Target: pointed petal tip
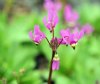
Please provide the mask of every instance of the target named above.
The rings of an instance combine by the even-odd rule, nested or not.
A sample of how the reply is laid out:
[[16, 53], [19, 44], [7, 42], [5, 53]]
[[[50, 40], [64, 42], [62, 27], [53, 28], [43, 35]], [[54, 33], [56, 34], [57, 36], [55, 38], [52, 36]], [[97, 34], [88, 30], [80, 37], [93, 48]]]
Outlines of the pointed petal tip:
[[76, 44], [71, 44], [71, 46], [75, 51], [76, 47]]
[[73, 48], [74, 51], [76, 48], [75, 46], [71, 48]]
[[39, 44], [40, 43], [36, 43], [35, 41], [35, 45], [38, 46]]
[[68, 45], [67, 43], [66, 48]]

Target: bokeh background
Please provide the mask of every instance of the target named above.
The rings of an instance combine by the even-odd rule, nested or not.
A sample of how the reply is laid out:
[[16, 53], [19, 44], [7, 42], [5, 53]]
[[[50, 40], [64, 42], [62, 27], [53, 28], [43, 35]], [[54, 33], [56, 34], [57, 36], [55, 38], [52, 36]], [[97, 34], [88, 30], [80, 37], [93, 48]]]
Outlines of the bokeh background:
[[[46, 84], [48, 78], [49, 64], [51, 56], [51, 50], [45, 40], [39, 45], [37, 46], [32, 42], [28, 35], [28, 32], [33, 29], [33, 28], [35, 24], [39, 24], [42, 31], [46, 34], [49, 39], [51, 34], [49, 32], [45, 27], [42, 21], [43, 17], [47, 14], [44, 8], [43, 3], [44, 5], [44, 0], [0, 0], [0, 84]], [[62, 10], [59, 11], [59, 16], [60, 20], [59, 23], [55, 29], [55, 33], [58, 37], [59, 35], [60, 28], [61, 29], [66, 27], [64, 23], [63, 12], [64, 7], [67, 3], [71, 4], [74, 9], [77, 10], [80, 16], [79, 22], [83, 25], [86, 23], [90, 23], [93, 27], [94, 28], [94, 32], [90, 36], [86, 36], [82, 39], [81, 40], [76, 47], [76, 50], [73, 50], [70, 46], [66, 47], [67, 46], [61, 46], [58, 50], [58, 54], [60, 58], [60, 68], [58, 71], [54, 71], [53, 73], [52, 80], [52, 84], [100, 84], [100, 0], [58, 0], [61, 2], [62, 6]]]

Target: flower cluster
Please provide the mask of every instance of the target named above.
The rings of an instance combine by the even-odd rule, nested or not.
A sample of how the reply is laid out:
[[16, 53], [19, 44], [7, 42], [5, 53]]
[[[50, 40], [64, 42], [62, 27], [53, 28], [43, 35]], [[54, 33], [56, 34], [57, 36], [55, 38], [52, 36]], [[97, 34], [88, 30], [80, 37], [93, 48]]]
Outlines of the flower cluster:
[[58, 70], [59, 68], [59, 56], [57, 54], [57, 49], [61, 44], [64, 45], [70, 45], [74, 50], [75, 48], [75, 46], [82, 37], [86, 34], [88, 34], [88, 35], [92, 33], [93, 30], [91, 26], [88, 24], [85, 25], [80, 28], [79, 27], [78, 25], [77, 27], [79, 17], [78, 13], [72, 9], [73, 8], [69, 5], [66, 5], [64, 13], [64, 16], [66, 21], [69, 25], [68, 28], [64, 29], [63, 28], [60, 32], [61, 38], [58, 38], [54, 36], [54, 30], [59, 21], [60, 21], [58, 17], [58, 10], [60, 9], [61, 5], [57, 4], [54, 3], [49, 0], [46, 3], [45, 1], [45, 5], [44, 5], [47, 11], [48, 15], [43, 18], [43, 22], [45, 26], [50, 32], [51, 34], [52, 32], [52, 39], [49, 41], [46, 36], [40, 29], [38, 25], [36, 25], [35, 24], [33, 33], [31, 30], [29, 33], [29, 35], [32, 40], [32, 42], [33, 40], [35, 44], [37, 44], [42, 43], [40, 42], [44, 39], [46, 39], [49, 44], [51, 49], [55, 52], [55, 56], [54, 54], [52, 61], [53, 59], [52, 64], [52, 70]]
[[64, 42], [66, 42], [67, 45], [71, 45], [73, 49], [74, 48], [75, 50], [75, 45], [77, 44], [78, 40], [79, 40], [83, 37], [84, 33], [84, 31], [83, 30], [79, 31], [77, 30], [79, 29], [75, 28], [72, 34], [70, 31], [70, 29], [63, 30], [62, 29], [60, 33], [62, 37]]

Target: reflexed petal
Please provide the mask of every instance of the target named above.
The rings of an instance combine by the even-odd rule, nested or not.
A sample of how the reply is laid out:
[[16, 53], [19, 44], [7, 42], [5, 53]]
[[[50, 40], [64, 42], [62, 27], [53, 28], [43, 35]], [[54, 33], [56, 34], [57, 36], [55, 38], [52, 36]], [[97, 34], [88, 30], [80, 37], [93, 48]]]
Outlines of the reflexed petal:
[[46, 27], [47, 25], [47, 20], [45, 16], [43, 19], [43, 22]]
[[60, 33], [63, 39], [64, 42], [65, 40], [66, 44], [70, 44], [69, 43], [70, 32], [69, 29], [65, 30], [61, 30]]
[[57, 23], [58, 23], [59, 19], [57, 15], [58, 14], [56, 14], [53, 21], [55, 22], [53, 22], [54, 24], [55, 27]]
[[51, 31], [54, 29], [58, 22], [57, 10], [56, 5], [56, 4], [51, 1], [46, 1], [45, 4], [45, 6], [47, 10], [48, 13], [47, 20], [46, 17], [43, 19], [44, 25]]
[[77, 27], [74, 29], [73, 35], [74, 41], [78, 42], [77, 41], [79, 40], [80, 34], [80, 33]]
[[71, 25], [75, 25], [77, 21], [79, 18], [79, 16], [77, 12], [72, 9], [71, 5], [67, 5], [65, 8], [64, 12], [65, 20]]
[[57, 2], [55, 3], [56, 7], [57, 11], [58, 11], [62, 8], [62, 4], [59, 2]]
[[34, 34], [39, 34], [40, 33], [40, 29], [38, 25], [35, 25], [34, 28]]
[[61, 30], [60, 32], [61, 36], [66, 37], [64, 36], [69, 36], [70, 34], [70, 30], [68, 29], [64, 30]]
[[37, 35], [44, 39], [45, 38], [45, 34], [41, 31], [40, 30], [39, 26], [37, 25], [35, 25], [34, 28], [34, 35]]
[[53, 10], [49, 10], [48, 13], [48, 21], [51, 22], [53, 21], [54, 13], [54, 11]]
[[35, 25], [34, 28], [34, 33], [32, 35], [32, 31], [30, 32], [29, 33], [30, 38], [37, 44], [41, 42], [45, 37], [45, 34], [44, 33], [40, 31], [40, 29], [38, 25]]
[[70, 39], [69, 37], [70, 43], [71, 44], [76, 43], [75, 37], [74, 34], [70, 34]]
[[84, 35], [84, 31], [83, 28], [80, 32], [79, 37], [80, 40]]
[[29, 33], [29, 36], [32, 40], [33, 38], [33, 34], [31, 30]]
[[64, 14], [67, 21], [70, 17], [71, 19], [72, 14], [72, 12], [71, 14], [72, 9], [70, 5], [67, 5], [65, 8]]
[[49, 29], [51, 31], [52, 30], [51, 27], [51, 22], [50, 21], [48, 22], [45, 16], [43, 19], [43, 20], [45, 27]]
[[89, 24], [84, 25], [82, 28], [84, 31], [84, 33], [88, 35], [92, 33], [93, 31], [93, 29], [91, 25]]
[[75, 12], [77, 11], [73, 12], [73, 21], [77, 21], [79, 18], [79, 16], [77, 12]]
[[45, 0], [44, 6], [47, 11], [51, 9], [58, 11], [61, 9], [62, 5], [60, 2], [53, 2], [50, 0]]

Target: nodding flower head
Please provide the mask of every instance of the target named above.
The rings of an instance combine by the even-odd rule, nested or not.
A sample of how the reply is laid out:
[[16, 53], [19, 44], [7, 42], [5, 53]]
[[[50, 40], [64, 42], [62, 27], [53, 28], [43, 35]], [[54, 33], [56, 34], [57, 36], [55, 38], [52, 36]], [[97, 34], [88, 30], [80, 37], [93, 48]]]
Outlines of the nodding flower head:
[[65, 7], [64, 14], [65, 19], [69, 26], [75, 26], [77, 22], [77, 21], [79, 18], [79, 16], [77, 12], [73, 10], [71, 6], [70, 5], [66, 5]]
[[64, 30], [64, 29], [60, 31], [60, 33], [64, 42], [67, 44], [69, 44], [70, 32], [70, 30], [68, 29]]
[[44, 33], [40, 31], [40, 29], [38, 25], [35, 25], [34, 28], [34, 32], [30, 31], [29, 34], [30, 38], [36, 43], [34, 44], [38, 44], [45, 38], [45, 34]]
[[54, 3], [49, 0], [50, 1], [46, 2], [45, 6], [46, 6], [48, 14], [48, 16], [43, 18], [43, 22], [47, 29], [48, 29], [52, 32], [55, 27], [57, 24], [59, 20], [58, 17], [57, 12], [58, 12], [56, 7], [55, 3]]
[[48, 17], [46, 18], [45, 16], [43, 20], [44, 24], [46, 27], [48, 29], [52, 32], [55, 27], [57, 24], [59, 20], [58, 19], [57, 13], [54, 11], [50, 10], [49, 12], [48, 10]]
[[78, 28], [75, 28], [74, 31], [70, 36], [70, 45], [74, 48], [78, 41], [79, 40], [83, 37], [84, 33], [84, 31], [82, 30], [79, 31]]
[[83, 37], [84, 33], [84, 31], [83, 30], [79, 31], [78, 30], [76, 27], [75, 29], [72, 34], [69, 29], [65, 30], [61, 30], [61, 32], [60, 33], [63, 39], [66, 43], [67, 44], [71, 45], [74, 50], [75, 48], [76, 43], [77, 45], [78, 40], [79, 40]]
[[59, 60], [60, 62], [58, 54], [55, 54], [54, 59], [53, 57], [52, 69], [53, 70], [58, 70], [59, 68], [59, 62], [60, 64]]

